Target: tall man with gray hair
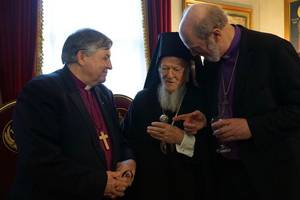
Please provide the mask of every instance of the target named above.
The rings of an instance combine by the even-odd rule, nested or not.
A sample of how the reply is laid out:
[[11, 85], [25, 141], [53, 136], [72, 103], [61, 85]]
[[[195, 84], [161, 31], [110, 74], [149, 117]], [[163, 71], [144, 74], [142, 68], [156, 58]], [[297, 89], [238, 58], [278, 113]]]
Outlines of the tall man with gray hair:
[[[215, 152], [216, 156], [215, 168], [216, 182], [215, 188], [218, 199], [280, 199], [293, 200], [300, 199], [300, 92], [300, 60], [295, 50], [289, 42], [274, 35], [250, 30], [242, 26], [229, 24], [227, 18], [222, 9], [210, 4], [195, 4], [185, 11], [180, 24], [180, 36], [182, 40], [194, 56], [204, 56], [204, 67], [200, 61], [197, 70], [197, 79], [200, 86], [205, 90], [207, 114], [207, 119], [216, 118], [220, 119], [211, 124], [212, 132], [216, 137], [216, 145], [211, 147], [211, 151]], [[184, 118], [178, 115], [178, 119]], [[186, 114], [184, 119], [188, 119]]]
[[18, 98], [13, 120], [13, 127], [19, 152], [16, 181], [12, 191], [12, 199], [32, 200], [37, 199], [70, 199], [75, 200], [84, 199], [96, 200], [123, 196], [126, 188], [131, 184], [135, 171], [135, 162], [130, 151], [120, 133], [119, 123], [114, 105], [112, 92], [102, 84], [106, 79], [107, 71], [112, 69], [110, 58], [112, 42], [107, 36], [93, 29], [82, 29], [70, 35], [65, 42], [62, 52], [62, 61], [65, 66], [61, 69], [49, 74], [36, 77], [26, 85]]

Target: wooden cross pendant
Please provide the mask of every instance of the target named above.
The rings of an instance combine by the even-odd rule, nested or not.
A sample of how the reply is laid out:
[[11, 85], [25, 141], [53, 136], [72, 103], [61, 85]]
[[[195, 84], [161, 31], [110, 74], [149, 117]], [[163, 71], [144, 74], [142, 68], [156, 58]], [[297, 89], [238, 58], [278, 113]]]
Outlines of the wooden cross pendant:
[[107, 143], [108, 135], [101, 131], [99, 136], [98, 137], [100, 141], [101, 139], [104, 145], [106, 150], [107, 150], [111, 149], [109, 147], [108, 141]]

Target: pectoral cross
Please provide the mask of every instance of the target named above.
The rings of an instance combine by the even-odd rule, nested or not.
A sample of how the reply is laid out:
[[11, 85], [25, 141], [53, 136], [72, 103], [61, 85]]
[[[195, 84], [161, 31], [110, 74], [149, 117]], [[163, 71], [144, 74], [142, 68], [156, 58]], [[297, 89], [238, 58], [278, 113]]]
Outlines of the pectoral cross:
[[99, 136], [98, 137], [100, 141], [101, 139], [104, 145], [106, 150], [107, 150], [111, 149], [109, 147], [108, 141], [107, 143], [108, 135], [101, 131]]
[[219, 115], [220, 116], [224, 117], [224, 115], [226, 111], [226, 109], [229, 109], [229, 101], [227, 95], [223, 95], [223, 99], [221, 103], [220, 102]]

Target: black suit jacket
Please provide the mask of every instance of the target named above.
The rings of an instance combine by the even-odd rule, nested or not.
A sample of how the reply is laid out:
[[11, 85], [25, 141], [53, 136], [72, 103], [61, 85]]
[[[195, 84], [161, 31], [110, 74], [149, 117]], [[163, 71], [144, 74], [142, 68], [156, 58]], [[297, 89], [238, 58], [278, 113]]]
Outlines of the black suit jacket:
[[[246, 118], [253, 137], [248, 140], [239, 141], [241, 158], [261, 199], [300, 199], [299, 187], [300, 185], [300, 76], [300, 60], [296, 52], [290, 43], [276, 36], [270, 34], [257, 32], [240, 27], [242, 31], [239, 47], [239, 57], [237, 63], [235, 78], [233, 105], [233, 117], [238, 118]], [[206, 90], [207, 106], [210, 111], [208, 118], [217, 114], [217, 100], [219, 81], [218, 75], [219, 67], [218, 63], [206, 62], [203, 67], [198, 68], [197, 78], [200, 86]]]
[[[107, 171], [104, 153], [98, 143], [96, 131], [82, 100], [70, 72], [68, 68], [64, 68], [48, 75], [43, 75], [35, 78], [26, 85], [18, 99], [13, 121], [13, 127], [19, 152], [19, 156], [16, 181], [12, 193], [13, 199], [101, 199], [103, 195], [107, 180], [106, 171]], [[131, 152], [127, 147], [120, 133], [120, 129], [114, 105], [112, 93], [104, 85], [100, 84], [94, 87], [97, 99], [101, 107], [103, 116], [112, 140], [113, 166], [119, 161], [132, 158]]]

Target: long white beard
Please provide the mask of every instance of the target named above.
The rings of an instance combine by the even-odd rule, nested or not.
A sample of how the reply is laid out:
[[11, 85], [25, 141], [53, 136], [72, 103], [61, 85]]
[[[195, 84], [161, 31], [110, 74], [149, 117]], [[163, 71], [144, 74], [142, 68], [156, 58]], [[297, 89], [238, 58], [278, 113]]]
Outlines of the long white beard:
[[170, 93], [160, 84], [158, 88], [158, 99], [162, 109], [165, 110], [171, 111], [172, 112], [176, 112], [181, 103], [182, 98], [185, 93], [186, 89], [185, 85], [182, 86], [175, 91], [171, 93]]

